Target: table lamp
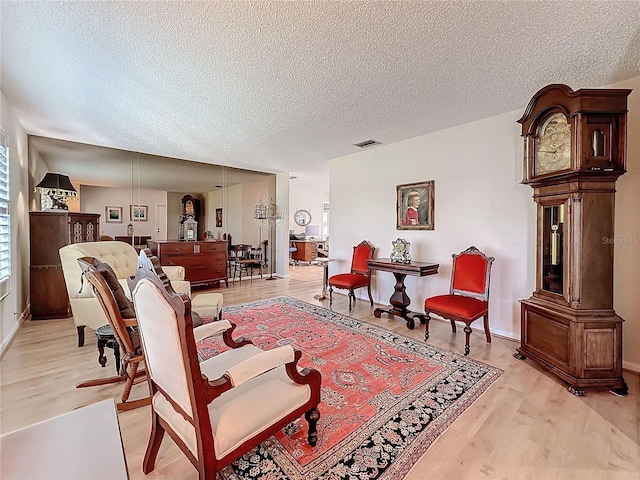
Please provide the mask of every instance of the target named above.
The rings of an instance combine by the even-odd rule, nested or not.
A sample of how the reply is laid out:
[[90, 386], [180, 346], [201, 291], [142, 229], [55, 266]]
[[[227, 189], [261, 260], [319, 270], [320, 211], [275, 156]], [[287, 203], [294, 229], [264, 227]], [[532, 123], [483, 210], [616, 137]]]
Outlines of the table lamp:
[[65, 175], [54, 173], [47, 173], [40, 183], [36, 186], [36, 190], [40, 192], [41, 196], [41, 207], [43, 211], [50, 210], [68, 210], [67, 201], [68, 197], [77, 197], [77, 193], [70, 181], [69, 177]]

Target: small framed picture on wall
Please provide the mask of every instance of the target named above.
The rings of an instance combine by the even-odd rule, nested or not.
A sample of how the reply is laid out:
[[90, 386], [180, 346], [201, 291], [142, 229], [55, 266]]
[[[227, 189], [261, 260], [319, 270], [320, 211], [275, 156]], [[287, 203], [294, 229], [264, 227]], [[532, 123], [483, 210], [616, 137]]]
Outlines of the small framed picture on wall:
[[108, 223], [122, 223], [122, 207], [118, 206], [105, 206], [105, 221]]
[[148, 221], [148, 206], [144, 205], [131, 205], [130, 209], [131, 221]]

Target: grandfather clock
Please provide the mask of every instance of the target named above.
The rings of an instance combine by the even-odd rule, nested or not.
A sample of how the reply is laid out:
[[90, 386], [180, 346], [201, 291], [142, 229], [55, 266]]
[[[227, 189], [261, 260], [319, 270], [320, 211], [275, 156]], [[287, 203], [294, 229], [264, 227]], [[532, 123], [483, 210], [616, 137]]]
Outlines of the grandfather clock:
[[626, 170], [627, 97], [632, 90], [612, 89], [582, 89], [574, 92], [567, 85], [553, 84], [538, 91], [531, 100], [520, 120], [524, 142], [524, 184], [531, 185], [537, 208], [536, 260], [536, 289], [530, 298], [521, 301], [521, 345], [514, 356], [521, 359], [528, 358], [546, 368], [569, 384], [569, 391], [577, 395], [585, 395], [584, 387], [605, 386], [617, 395], [627, 395], [628, 389], [622, 375], [622, 320], [613, 309], [613, 247], [615, 182]]

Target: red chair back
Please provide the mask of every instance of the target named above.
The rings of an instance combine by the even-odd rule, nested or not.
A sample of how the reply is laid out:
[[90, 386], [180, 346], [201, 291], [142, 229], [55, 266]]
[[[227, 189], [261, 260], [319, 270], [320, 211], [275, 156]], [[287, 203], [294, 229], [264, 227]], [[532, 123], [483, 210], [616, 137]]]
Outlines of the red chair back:
[[471, 247], [458, 255], [453, 255], [453, 266], [452, 279], [450, 293], [470, 296], [487, 301], [489, 296], [489, 287], [491, 266], [494, 258], [486, 256], [475, 247]]
[[351, 273], [354, 273], [367, 275], [369, 270], [368, 268], [367, 261], [368, 259], [372, 259], [375, 249], [369, 242], [363, 241], [358, 245], [354, 247], [353, 255], [352, 260]]

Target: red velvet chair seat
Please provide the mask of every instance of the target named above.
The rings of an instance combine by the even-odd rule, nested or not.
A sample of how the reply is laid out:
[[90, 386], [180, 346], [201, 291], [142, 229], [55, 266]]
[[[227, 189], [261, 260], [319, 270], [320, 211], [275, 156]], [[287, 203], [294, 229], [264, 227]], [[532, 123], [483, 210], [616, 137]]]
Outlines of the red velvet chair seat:
[[445, 312], [450, 315], [470, 320], [474, 320], [485, 314], [488, 309], [488, 303], [484, 301], [477, 299], [460, 295], [439, 295], [425, 300], [425, 309], [433, 313]]
[[331, 277], [331, 282], [332, 286], [339, 288], [347, 289], [351, 289], [363, 287], [369, 285], [369, 277], [361, 274], [346, 273], [342, 274], [337, 274]]

